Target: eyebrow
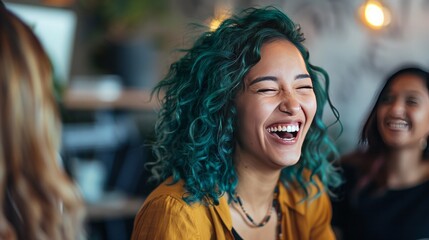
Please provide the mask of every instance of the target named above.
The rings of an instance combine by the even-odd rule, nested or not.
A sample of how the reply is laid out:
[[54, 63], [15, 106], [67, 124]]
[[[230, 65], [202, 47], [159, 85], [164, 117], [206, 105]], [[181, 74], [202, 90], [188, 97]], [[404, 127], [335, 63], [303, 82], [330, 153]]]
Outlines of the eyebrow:
[[[406, 90], [402, 92], [402, 94], [406, 94], [419, 95], [423, 95], [427, 94], [421, 91], [413, 90]], [[393, 94], [392, 91], [389, 91], [384, 94], [385, 95], [391, 95]], [[396, 91], [395, 94], [397, 94]]]
[[310, 78], [311, 80], [311, 76], [308, 74], [300, 74], [296, 76], [295, 79], [295, 80], [300, 79]]
[[[264, 81], [277, 81], [277, 77], [273, 76], [262, 76], [264, 77], [259, 77], [251, 81], [249, 85], [250, 86], [259, 82]], [[299, 74], [295, 76], [295, 80], [309, 78], [311, 78], [309, 74]]]

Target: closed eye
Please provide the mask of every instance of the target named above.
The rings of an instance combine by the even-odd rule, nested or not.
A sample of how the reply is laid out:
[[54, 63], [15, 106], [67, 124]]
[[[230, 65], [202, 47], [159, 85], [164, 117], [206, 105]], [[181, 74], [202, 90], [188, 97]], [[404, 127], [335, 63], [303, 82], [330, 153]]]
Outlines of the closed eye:
[[258, 93], [273, 92], [278, 90], [275, 89], [261, 89], [257, 90]]
[[311, 92], [312, 94], [313, 90], [313, 86], [310, 84], [306, 85], [303, 85], [297, 86], [296, 91], [297, 91], [303, 94], [307, 94]]
[[411, 99], [407, 99], [406, 103], [407, 101], [407, 104], [412, 105], [417, 105], [418, 104], [418, 100], [414, 98], [409, 98]]
[[277, 95], [278, 91], [278, 89], [272, 88], [265, 88], [261, 89], [258, 89], [256, 92], [259, 94], [269, 96], [273, 96]]

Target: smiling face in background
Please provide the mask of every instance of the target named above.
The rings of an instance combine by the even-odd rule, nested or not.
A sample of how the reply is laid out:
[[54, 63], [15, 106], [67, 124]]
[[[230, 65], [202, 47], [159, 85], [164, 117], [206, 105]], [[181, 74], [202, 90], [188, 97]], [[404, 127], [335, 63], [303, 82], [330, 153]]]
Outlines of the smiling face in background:
[[247, 166], [252, 165], [256, 168], [280, 169], [293, 165], [299, 160], [303, 143], [316, 112], [317, 104], [311, 79], [306, 68], [305, 63], [298, 49], [287, 40], [280, 39], [263, 44], [261, 51], [261, 59], [249, 72], [244, 79], [244, 90], [238, 93], [235, 100], [238, 116], [238, 139], [235, 151], [235, 160], [245, 162]]
[[400, 148], [413, 147], [419, 147], [421, 139], [426, 139], [429, 133], [429, 94], [424, 80], [418, 76], [410, 74], [402, 74], [394, 79], [385, 95], [381, 99], [377, 109], [378, 128], [381, 136], [386, 145], [390, 147]]

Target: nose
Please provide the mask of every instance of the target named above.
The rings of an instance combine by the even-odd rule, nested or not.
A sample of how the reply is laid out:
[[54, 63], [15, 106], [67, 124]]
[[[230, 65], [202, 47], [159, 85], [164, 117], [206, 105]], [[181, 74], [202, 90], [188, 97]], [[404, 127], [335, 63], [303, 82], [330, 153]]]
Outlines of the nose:
[[291, 94], [285, 94], [285, 95], [279, 105], [279, 109], [280, 111], [288, 114], [293, 115], [297, 114], [301, 109], [301, 106], [299, 102], [296, 97]]
[[393, 116], [402, 116], [404, 114], [405, 110], [405, 106], [403, 102], [398, 99], [392, 102], [390, 107], [390, 111]]

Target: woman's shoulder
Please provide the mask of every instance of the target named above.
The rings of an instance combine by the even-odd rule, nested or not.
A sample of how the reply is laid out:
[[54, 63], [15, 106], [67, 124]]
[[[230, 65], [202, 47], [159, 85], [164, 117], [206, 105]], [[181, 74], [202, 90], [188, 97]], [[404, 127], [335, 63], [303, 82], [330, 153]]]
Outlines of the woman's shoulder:
[[184, 197], [186, 194], [186, 190], [184, 186], [184, 183], [181, 179], [177, 182], [173, 182], [171, 178], [169, 178], [162, 183], [151, 192], [145, 200], [136, 217], [148, 219], [156, 216], [154, 215], [161, 215], [166, 214], [173, 218], [176, 218], [180, 216], [192, 218], [196, 216], [205, 215], [207, 210], [203, 204], [199, 203], [194, 203], [190, 204], [185, 201]]
[[213, 230], [210, 222], [211, 216], [210, 209], [199, 203], [188, 204], [183, 198], [186, 194], [186, 190], [184, 187], [184, 182], [180, 181], [173, 183], [171, 178], [165, 181], [152, 191], [135, 217], [133, 239], [205, 239], [212, 234]]
[[163, 209], [169, 211], [187, 211], [195, 213], [199, 211], [204, 212], [206, 211], [206, 205], [200, 202], [190, 203], [186, 202], [184, 197], [186, 197], [188, 193], [184, 185], [184, 181], [180, 180], [175, 183], [171, 177], [165, 180], [159, 185], [148, 195], [143, 204], [142, 208], [146, 208], [151, 207]]
[[173, 198], [183, 202], [186, 202], [183, 200], [183, 196], [186, 192], [186, 189], [185, 189], [183, 180], [180, 180], [176, 182], [175, 183], [171, 177], [165, 180], [154, 189], [147, 197], [145, 202], [148, 201], [153, 201], [154, 199], [167, 198]]
[[305, 194], [302, 188], [292, 187], [285, 187], [283, 186], [279, 187], [279, 200], [282, 206], [283, 214], [288, 215], [295, 221], [291, 226], [298, 226], [301, 233], [309, 233], [310, 235], [303, 237], [307, 239], [333, 239], [333, 233], [330, 225], [331, 221], [332, 211], [330, 200], [328, 196], [328, 191], [316, 175], [311, 177], [311, 173], [309, 170], [306, 174], [313, 179], [314, 184], [308, 185], [307, 189], [308, 195]]
[[[303, 176], [306, 182], [306, 189], [309, 198], [320, 195], [320, 193], [327, 192], [328, 190], [327, 186], [324, 185], [317, 174], [313, 173], [313, 171], [309, 169], [304, 169], [302, 173]], [[306, 196], [305, 192], [301, 189], [303, 188], [296, 185], [295, 186], [297, 189], [295, 194], [303, 195]]]
[[[307, 182], [306, 190], [307, 194], [302, 187], [295, 183], [285, 186], [284, 184], [280, 184], [279, 189], [279, 198], [283, 200], [289, 207], [293, 208], [304, 215], [305, 211], [309, 204], [318, 203], [326, 203], [328, 189], [323, 184], [320, 179], [317, 175], [312, 175], [310, 170], [303, 170], [303, 175]], [[309, 182], [312, 181], [312, 183]]]

